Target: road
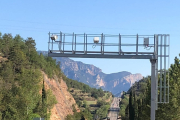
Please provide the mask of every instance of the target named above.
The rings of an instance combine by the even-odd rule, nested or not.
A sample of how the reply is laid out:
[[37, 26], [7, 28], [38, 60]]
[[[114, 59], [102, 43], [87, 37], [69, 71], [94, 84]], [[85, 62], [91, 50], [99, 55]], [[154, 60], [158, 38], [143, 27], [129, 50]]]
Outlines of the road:
[[117, 120], [119, 112], [119, 102], [120, 98], [116, 97], [113, 99], [113, 102], [111, 104], [108, 116], [109, 116], [110, 120]]

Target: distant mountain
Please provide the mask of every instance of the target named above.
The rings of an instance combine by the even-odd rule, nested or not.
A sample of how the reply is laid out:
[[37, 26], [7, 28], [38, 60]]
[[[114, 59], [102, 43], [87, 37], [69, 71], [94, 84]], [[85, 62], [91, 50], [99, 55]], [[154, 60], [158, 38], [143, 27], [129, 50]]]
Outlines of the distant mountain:
[[[134, 83], [139, 80], [143, 78], [144, 77], [140, 74], [133, 74], [129, 72], [125, 71], [120, 72], [116, 73], [108, 74], [103, 73], [102, 70], [97, 67], [93, 66], [95, 65], [85, 64], [84, 63], [77, 61], [75, 61], [71, 59], [63, 57], [55, 57], [53, 58], [57, 60], [55, 61], [60, 61], [60, 67], [61, 69], [68, 78], [76, 80], [83, 83], [87, 84], [92, 87], [98, 88], [100, 87], [105, 90], [110, 91], [114, 94], [116, 94], [122, 91], [127, 91], [132, 85]], [[38, 51], [38, 53], [42, 53], [43, 55], [47, 55], [47, 51]]]

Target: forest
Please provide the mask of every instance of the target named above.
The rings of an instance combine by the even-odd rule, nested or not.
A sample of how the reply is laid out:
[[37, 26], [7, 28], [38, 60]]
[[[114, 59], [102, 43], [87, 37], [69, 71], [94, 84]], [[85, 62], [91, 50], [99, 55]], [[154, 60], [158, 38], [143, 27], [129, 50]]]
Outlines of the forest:
[[[119, 114], [121, 115], [122, 119], [123, 120], [146, 120], [150, 119], [150, 113], [151, 85], [151, 78], [152, 77], [148, 76], [137, 82], [131, 87], [127, 93], [124, 93], [122, 101], [120, 102], [120, 106], [121, 110]], [[170, 65], [169, 72], [169, 103], [159, 103], [158, 106], [158, 110], [156, 110], [156, 120], [179, 120], [180, 118], [180, 94], [179, 90], [180, 86], [180, 60], [177, 56], [176, 58], [175, 56], [174, 63]], [[167, 77], [167, 75], [165, 76], [162, 77]], [[158, 78], [160, 78], [159, 75]]]
[[[52, 58], [37, 54], [35, 46], [36, 46], [35, 40], [28, 38], [25, 41], [19, 34], [14, 37], [10, 34], [3, 34], [5, 35], [0, 34], [0, 120], [31, 120], [36, 117], [40, 117], [44, 118], [49, 119], [50, 115], [50, 111], [56, 102], [55, 96], [53, 95], [51, 90], [44, 90], [44, 84], [40, 84], [43, 80], [43, 77], [40, 71], [44, 71], [51, 79], [55, 74], [60, 77], [61, 74], [59, 66]], [[40, 90], [43, 92], [39, 95]]]

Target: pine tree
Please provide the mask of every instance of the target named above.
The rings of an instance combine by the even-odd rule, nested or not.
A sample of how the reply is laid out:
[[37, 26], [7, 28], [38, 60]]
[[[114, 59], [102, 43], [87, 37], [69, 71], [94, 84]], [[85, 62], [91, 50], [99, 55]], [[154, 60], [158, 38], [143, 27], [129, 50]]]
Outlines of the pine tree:
[[129, 98], [129, 120], [134, 120], [134, 114], [133, 101], [132, 103], [133, 99], [133, 95], [131, 94], [133, 94], [131, 90]]

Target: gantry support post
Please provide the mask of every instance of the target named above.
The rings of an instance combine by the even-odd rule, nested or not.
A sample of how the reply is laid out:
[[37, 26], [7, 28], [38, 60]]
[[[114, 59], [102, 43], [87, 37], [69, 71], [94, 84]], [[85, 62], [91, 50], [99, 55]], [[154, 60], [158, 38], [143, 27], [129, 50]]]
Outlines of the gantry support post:
[[150, 60], [151, 64], [151, 116], [150, 114], [151, 120], [155, 120], [155, 116], [156, 104], [156, 78], [155, 74], [156, 70], [155, 71], [156, 66], [155, 68], [156, 60], [157, 59], [152, 59]]

